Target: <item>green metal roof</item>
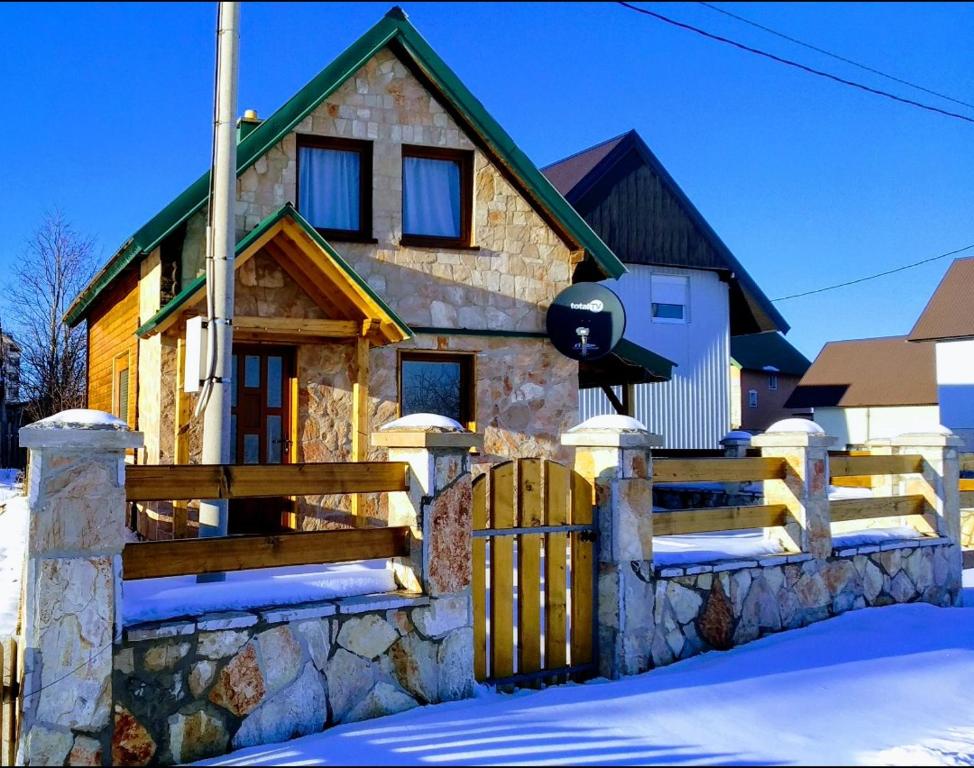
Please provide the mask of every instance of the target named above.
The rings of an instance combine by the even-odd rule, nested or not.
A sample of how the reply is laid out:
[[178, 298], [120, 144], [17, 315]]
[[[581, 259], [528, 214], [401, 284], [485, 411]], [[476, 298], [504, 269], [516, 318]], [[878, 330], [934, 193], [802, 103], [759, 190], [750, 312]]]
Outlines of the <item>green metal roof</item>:
[[579, 387], [587, 388], [668, 381], [672, 378], [672, 369], [676, 363], [623, 337], [610, 354], [593, 361], [580, 361], [579, 370]]
[[[250, 232], [238, 242], [235, 248], [236, 255], [242, 254], [269, 229], [286, 216], [302, 227], [306, 234], [328, 254], [353, 282], [357, 285], [385, 311], [391, 319], [407, 337], [412, 337], [413, 333], [409, 327], [368, 284], [334, 249], [322, 236], [290, 203], [286, 203], [262, 221]], [[188, 284], [185, 288], [165, 305], [148, 321], [137, 330], [136, 334], [143, 337], [151, 333], [162, 323], [176, 312], [206, 284], [205, 275], [201, 275]]]
[[[237, 175], [241, 174], [281, 140], [380, 50], [394, 42], [423, 72], [450, 103], [464, 116], [481, 139], [522, 183], [535, 202], [563, 226], [566, 233], [588, 253], [606, 277], [616, 278], [626, 272], [626, 267], [543, 175], [424, 39], [397, 6], [340, 55], [279, 109], [241, 140], [237, 148]], [[126, 266], [151, 252], [167, 235], [205, 205], [209, 189], [209, 175], [207, 171], [132, 236], [74, 301], [65, 316], [65, 322], [72, 327], [82, 320], [91, 304]]]

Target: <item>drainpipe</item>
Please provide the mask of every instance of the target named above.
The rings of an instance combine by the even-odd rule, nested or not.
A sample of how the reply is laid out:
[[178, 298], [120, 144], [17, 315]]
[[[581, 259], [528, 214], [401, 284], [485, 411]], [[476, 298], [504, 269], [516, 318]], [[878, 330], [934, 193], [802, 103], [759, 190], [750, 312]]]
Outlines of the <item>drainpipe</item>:
[[[203, 464], [227, 464], [231, 461], [230, 424], [232, 361], [232, 323], [234, 296], [236, 161], [235, 120], [237, 96], [239, 2], [219, 2], [213, 167], [211, 173], [210, 224], [208, 258], [208, 327], [211, 355], [208, 378], [200, 397], [205, 397], [202, 454]], [[226, 536], [228, 528], [228, 502], [224, 500], [203, 500], [200, 506], [200, 537]]]

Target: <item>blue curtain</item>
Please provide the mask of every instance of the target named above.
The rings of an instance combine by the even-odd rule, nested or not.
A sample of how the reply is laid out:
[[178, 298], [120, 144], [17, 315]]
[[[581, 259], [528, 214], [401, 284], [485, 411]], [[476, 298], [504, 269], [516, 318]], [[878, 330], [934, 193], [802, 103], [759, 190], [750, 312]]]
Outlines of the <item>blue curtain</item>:
[[301, 147], [299, 158], [299, 197], [301, 213], [315, 228], [356, 231], [360, 229], [360, 157], [357, 152], [308, 147]]
[[459, 238], [461, 234], [460, 189], [460, 167], [455, 161], [406, 156], [404, 160], [403, 171], [404, 179], [403, 234]]

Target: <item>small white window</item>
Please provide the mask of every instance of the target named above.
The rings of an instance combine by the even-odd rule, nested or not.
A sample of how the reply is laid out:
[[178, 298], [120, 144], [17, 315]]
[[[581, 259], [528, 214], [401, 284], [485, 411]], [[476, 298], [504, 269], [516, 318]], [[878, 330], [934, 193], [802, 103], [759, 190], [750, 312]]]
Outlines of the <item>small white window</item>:
[[748, 391], [748, 408], [758, 408], [758, 393], [756, 389], [752, 389]]
[[688, 323], [688, 278], [684, 276], [653, 274], [651, 278], [651, 314], [653, 322], [670, 323]]
[[768, 378], [768, 387], [769, 391], [777, 391], [778, 387], [778, 378], [777, 374], [771, 373]]

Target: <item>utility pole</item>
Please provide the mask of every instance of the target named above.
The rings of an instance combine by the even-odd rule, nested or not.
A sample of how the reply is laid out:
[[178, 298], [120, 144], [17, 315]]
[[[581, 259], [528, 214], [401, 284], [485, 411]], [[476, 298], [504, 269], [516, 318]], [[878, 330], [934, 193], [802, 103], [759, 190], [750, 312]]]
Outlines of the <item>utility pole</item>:
[[[226, 464], [231, 462], [230, 423], [232, 372], [232, 322], [234, 299], [235, 210], [236, 194], [236, 150], [235, 119], [237, 108], [237, 93], [239, 30], [239, 2], [219, 2], [213, 166], [211, 172], [209, 243], [207, 263], [208, 349], [211, 356], [208, 379], [200, 396], [208, 398], [205, 403], [203, 431], [202, 460], [203, 464]], [[225, 536], [228, 529], [228, 502], [224, 500], [201, 500], [199, 515], [200, 537]]]

